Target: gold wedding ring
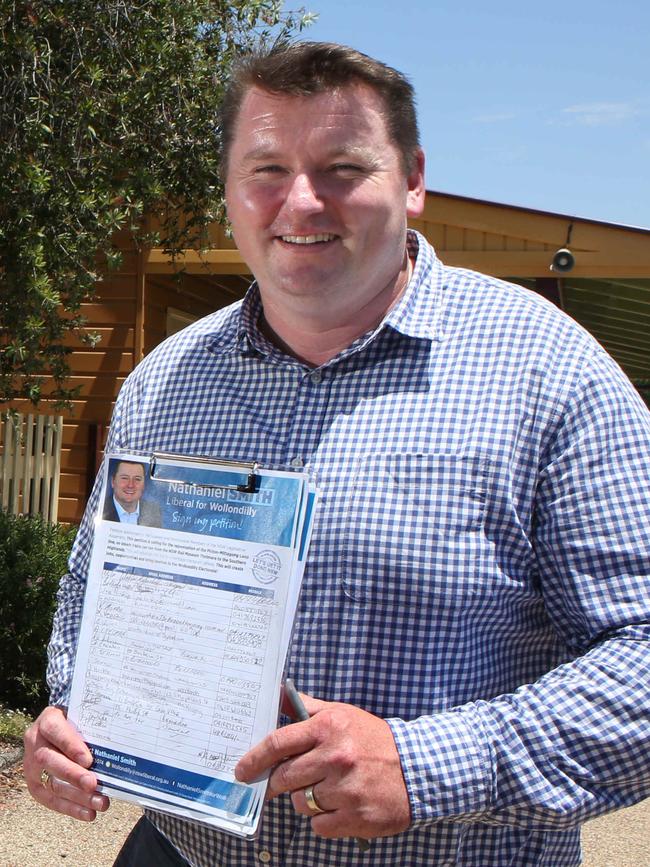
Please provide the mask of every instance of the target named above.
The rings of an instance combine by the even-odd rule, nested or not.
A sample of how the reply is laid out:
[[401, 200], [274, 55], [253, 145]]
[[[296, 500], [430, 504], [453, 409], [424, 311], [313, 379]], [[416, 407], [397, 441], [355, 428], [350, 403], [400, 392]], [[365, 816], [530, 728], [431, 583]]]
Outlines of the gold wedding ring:
[[317, 802], [314, 793], [314, 786], [307, 786], [304, 790], [304, 795], [308, 806], [314, 814], [318, 814], [326, 812]]
[[45, 788], [51, 788], [51, 776], [49, 772], [44, 768], [41, 772], [39, 777], [41, 785]]

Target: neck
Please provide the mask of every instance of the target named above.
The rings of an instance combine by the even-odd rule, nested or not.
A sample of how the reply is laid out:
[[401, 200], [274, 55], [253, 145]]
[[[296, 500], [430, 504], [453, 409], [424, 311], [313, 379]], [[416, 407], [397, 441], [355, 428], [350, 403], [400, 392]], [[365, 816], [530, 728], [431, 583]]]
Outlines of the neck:
[[309, 303], [275, 306], [273, 296], [269, 297], [260, 289], [263, 305], [263, 312], [260, 327], [265, 336], [281, 349], [309, 366], [318, 367], [336, 356], [350, 345], [359, 337], [377, 326], [403, 295], [412, 274], [412, 263], [407, 257], [397, 279], [360, 308], [341, 309], [331, 309], [309, 298], [305, 300]]

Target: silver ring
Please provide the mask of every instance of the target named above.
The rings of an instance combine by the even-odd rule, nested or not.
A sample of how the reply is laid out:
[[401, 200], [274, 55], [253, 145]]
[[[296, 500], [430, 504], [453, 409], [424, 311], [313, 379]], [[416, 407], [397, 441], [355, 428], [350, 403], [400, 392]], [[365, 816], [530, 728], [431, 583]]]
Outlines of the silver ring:
[[304, 790], [304, 794], [307, 804], [310, 809], [314, 814], [318, 814], [326, 812], [317, 802], [314, 793], [314, 786], [307, 786]]
[[51, 788], [51, 780], [52, 778], [50, 774], [46, 769], [42, 769], [39, 779], [41, 784], [44, 788]]

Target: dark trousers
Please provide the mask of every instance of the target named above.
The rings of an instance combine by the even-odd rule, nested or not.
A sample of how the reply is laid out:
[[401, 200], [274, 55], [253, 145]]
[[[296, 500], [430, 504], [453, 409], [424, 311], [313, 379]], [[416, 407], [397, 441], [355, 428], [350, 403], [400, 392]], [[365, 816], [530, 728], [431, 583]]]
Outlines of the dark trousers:
[[144, 815], [136, 824], [127, 838], [114, 863], [113, 867], [188, 867], [188, 863]]

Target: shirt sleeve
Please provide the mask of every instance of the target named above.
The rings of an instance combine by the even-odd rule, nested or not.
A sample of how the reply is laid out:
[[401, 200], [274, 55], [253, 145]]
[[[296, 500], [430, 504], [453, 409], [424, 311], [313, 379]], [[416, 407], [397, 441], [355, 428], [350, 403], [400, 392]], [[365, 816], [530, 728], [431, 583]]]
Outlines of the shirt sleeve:
[[48, 650], [47, 681], [50, 692], [50, 704], [67, 708], [73, 671], [82, 612], [88, 568], [93, 539], [94, 518], [97, 511], [100, 492], [101, 471], [96, 481], [75, 540], [69, 562], [69, 572], [61, 579], [57, 595], [57, 605]]
[[[57, 597], [57, 608], [54, 616], [52, 631], [48, 647], [47, 682], [49, 688], [51, 705], [67, 708], [68, 704], [81, 620], [88, 571], [94, 536], [94, 522], [100, 507], [102, 468], [100, 468], [72, 549], [68, 565], [69, 571], [60, 581]], [[126, 383], [121, 392], [112, 417], [106, 452], [119, 447], [121, 424], [121, 407], [128, 391]]]
[[411, 721], [389, 720], [400, 754], [415, 826], [444, 820], [564, 829], [604, 812], [636, 802], [650, 792], [650, 414], [620, 369], [599, 347], [583, 363], [580, 380], [555, 425], [538, 472], [535, 518], [531, 536], [539, 584], [551, 623], [571, 652], [572, 659], [531, 684], [523, 684], [514, 693], [459, 706], [443, 713]]

